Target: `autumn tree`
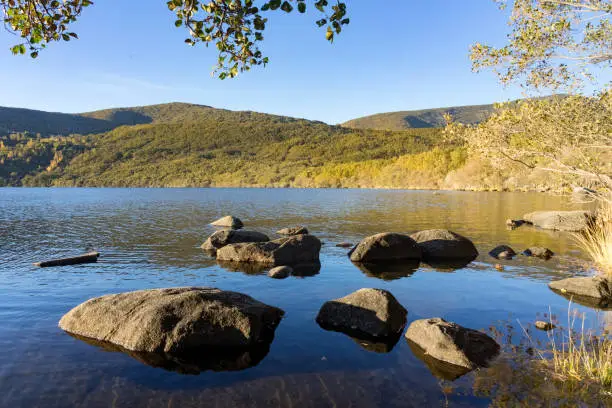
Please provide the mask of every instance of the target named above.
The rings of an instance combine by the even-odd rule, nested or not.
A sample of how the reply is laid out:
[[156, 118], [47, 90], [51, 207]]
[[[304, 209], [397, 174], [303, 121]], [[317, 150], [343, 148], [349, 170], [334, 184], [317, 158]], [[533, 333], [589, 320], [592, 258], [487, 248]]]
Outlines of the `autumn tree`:
[[[207, 46], [212, 43], [218, 50], [218, 64], [214, 70], [221, 79], [236, 76], [254, 66], [268, 64], [268, 58], [262, 52], [259, 45], [264, 39], [263, 35], [268, 20], [267, 16], [276, 11], [305, 13], [309, 7], [314, 7], [322, 15], [315, 21], [318, 26], [325, 29], [325, 38], [332, 43], [335, 36], [341, 32], [343, 26], [348, 24], [346, 3], [335, 0], [168, 0], [167, 5], [168, 9], [175, 14], [174, 25], [178, 28], [186, 28], [188, 35], [184, 42], [192, 46], [202, 42]], [[93, 5], [92, 0], [0, 0], [0, 9], [3, 15], [3, 21], [7, 29], [21, 38], [21, 42], [12, 47], [13, 54], [28, 54], [35, 59], [49, 43], [77, 39], [78, 35], [70, 29], [85, 9]]]
[[508, 42], [504, 46], [498, 47], [477, 43], [471, 47], [471, 58], [474, 70], [493, 69], [497, 74], [502, 84], [518, 82], [533, 88], [572, 89], [582, 84], [585, 78], [596, 80], [592, 72], [593, 68], [609, 69], [612, 64], [612, 26], [610, 19], [612, 12], [612, 2], [608, 0], [496, 0], [502, 10], [510, 10]]

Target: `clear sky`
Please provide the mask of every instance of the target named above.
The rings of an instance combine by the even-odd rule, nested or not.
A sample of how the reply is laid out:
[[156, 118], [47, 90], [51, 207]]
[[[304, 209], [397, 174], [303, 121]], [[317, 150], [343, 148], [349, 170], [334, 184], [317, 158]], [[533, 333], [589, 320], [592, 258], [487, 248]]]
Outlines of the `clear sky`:
[[520, 88], [501, 88], [492, 72], [472, 73], [468, 56], [468, 46], [478, 40], [501, 46], [507, 33], [506, 17], [491, 0], [347, 0], [351, 22], [332, 46], [325, 41], [323, 30], [316, 27], [317, 12], [287, 15], [281, 12], [271, 13], [263, 45], [264, 53], [270, 57], [270, 64], [243, 74], [237, 79], [220, 81], [209, 74], [217, 56], [214, 47], [189, 47], [183, 43], [187, 32], [174, 27], [173, 14], [166, 8], [166, 0], [99, 0], [86, 10], [74, 29], [81, 39], [70, 43], [52, 44], [35, 60], [10, 54], [9, 47], [20, 39], [0, 30], [0, 105], [63, 112], [82, 112], [112, 107], [144, 105], [168, 102], [188, 102], [235, 110], [252, 110], [339, 123], [356, 117], [382, 112], [460, 105], [488, 103], [522, 97]]

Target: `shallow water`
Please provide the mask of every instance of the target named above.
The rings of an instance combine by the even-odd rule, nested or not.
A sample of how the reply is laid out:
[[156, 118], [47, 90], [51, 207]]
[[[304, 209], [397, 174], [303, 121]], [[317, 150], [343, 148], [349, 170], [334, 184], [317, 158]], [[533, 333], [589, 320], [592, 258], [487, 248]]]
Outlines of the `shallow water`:
[[[368, 349], [344, 334], [324, 331], [314, 321], [321, 304], [366, 286], [390, 290], [408, 311], [408, 320], [439, 316], [477, 330], [503, 326], [508, 322], [528, 324], [549, 311], [565, 319], [569, 301], [546, 288], [550, 280], [586, 273], [581, 263], [584, 257], [568, 235], [524, 227], [509, 231], [503, 222], [534, 210], [579, 208], [565, 198], [539, 194], [350, 190], [211, 189], [0, 189], [0, 400], [0, 407], [46, 407], [291, 406], [296, 407], [357, 406], [488, 406], [492, 399], [471, 393], [474, 372], [453, 382], [456, 392], [443, 394], [444, 380], [435, 377], [415, 355], [403, 337], [390, 351]], [[238, 371], [206, 371], [196, 375], [187, 375], [148, 365], [125, 353], [105, 350], [70, 336], [56, 326], [61, 316], [77, 304], [99, 295], [139, 289], [177, 286], [210, 286], [246, 293], [261, 301], [282, 308], [286, 312], [268, 352], [256, 366]], [[279, 228], [302, 224], [325, 243], [321, 253], [321, 268], [312, 275], [274, 281], [262, 273], [226, 270], [198, 247], [213, 230], [207, 223], [227, 213], [241, 217], [247, 227], [273, 235]], [[347, 259], [346, 249], [334, 247], [337, 242], [356, 242], [368, 235], [383, 231], [410, 232], [430, 228], [448, 228], [472, 239], [482, 254], [467, 267], [455, 270], [422, 265], [385, 274], [386, 281], [356, 267]], [[508, 244], [519, 252], [529, 246], [545, 246], [558, 254], [549, 261], [520, 257], [512, 261], [496, 261], [486, 254], [497, 244]], [[93, 247], [103, 254], [97, 264], [39, 269], [31, 262], [81, 253]], [[603, 313], [578, 305], [574, 306], [586, 314], [586, 324], [596, 326]], [[493, 267], [497, 262], [504, 265], [502, 272]]]

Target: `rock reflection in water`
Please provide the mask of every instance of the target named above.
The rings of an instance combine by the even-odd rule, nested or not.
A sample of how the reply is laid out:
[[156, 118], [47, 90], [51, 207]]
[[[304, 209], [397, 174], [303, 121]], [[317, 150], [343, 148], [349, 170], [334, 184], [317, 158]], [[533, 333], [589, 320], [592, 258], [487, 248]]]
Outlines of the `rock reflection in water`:
[[600, 299], [584, 296], [573, 295], [569, 293], [562, 293], [564, 292], [548, 287], [551, 291], [567, 299], [574, 303], [594, 309], [605, 311], [612, 311], [612, 302], [608, 299], [604, 298]]
[[412, 276], [416, 272], [419, 267], [419, 260], [403, 260], [401, 261], [378, 263], [352, 263], [358, 268], [367, 276], [381, 279], [386, 281], [390, 281]]
[[339, 326], [333, 326], [319, 322], [317, 322], [323, 330], [336, 332], [344, 334], [349, 337], [365, 350], [378, 353], [388, 353], [393, 349], [398, 342], [404, 328], [397, 333], [391, 336], [385, 337], [375, 337], [354, 329], [346, 329]]
[[414, 355], [425, 364], [431, 373], [437, 378], [449, 381], [453, 381], [472, 371], [468, 368], [459, 366], [440, 360], [436, 359], [425, 353], [425, 352], [420, 346], [408, 339], [405, 339]]
[[436, 261], [430, 260], [422, 264], [426, 269], [430, 269], [439, 272], [454, 272], [460, 269], [462, 269], [469, 265], [473, 261], [466, 259], [463, 260], [459, 259], [454, 260], [440, 260]]
[[128, 355], [138, 361], [149, 366], [187, 375], [197, 375], [205, 371], [221, 372], [226, 371], [241, 371], [258, 365], [268, 354], [270, 347], [270, 343], [265, 343], [249, 348], [238, 348], [234, 349], [214, 347], [202, 348], [187, 354], [179, 354], [140, 352], [126, 349], [115, 344], [68, 333], [72, 337], [108, 352], [120, 352]]
[[[258, 263], [240, 262], [225, 261], [217, 260], [218, 265], [230, 272], [241, 272], [250, 275], [263, 275], [267, 273], [267, 271], [271, 269], [270, 265]], [[321, 265], [318, 261], [315, 263], [309, 263], [293, 265], [289, 265], [293, 270], [291, 276], [300, 277], [311, 277], [320, 273]]]

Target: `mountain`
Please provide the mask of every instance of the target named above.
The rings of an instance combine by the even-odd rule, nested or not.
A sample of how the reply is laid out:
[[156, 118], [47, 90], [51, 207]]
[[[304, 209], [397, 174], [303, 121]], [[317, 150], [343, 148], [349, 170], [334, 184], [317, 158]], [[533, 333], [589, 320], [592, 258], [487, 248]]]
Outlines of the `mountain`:
[[431, 128], [444, 127], [446, 122], [443, 117], [445, 113], [451, 114], [455, 121], [466, 124], [476, 124], [485, 120], [494, 112], [494, 104], [487, 105], [479, 105], [452, 107], [420, 110], [383, 113], [357, 118], [343, 123], [342, 126], [355, 129], [367, 129], [400, 130], [414, 128]]

